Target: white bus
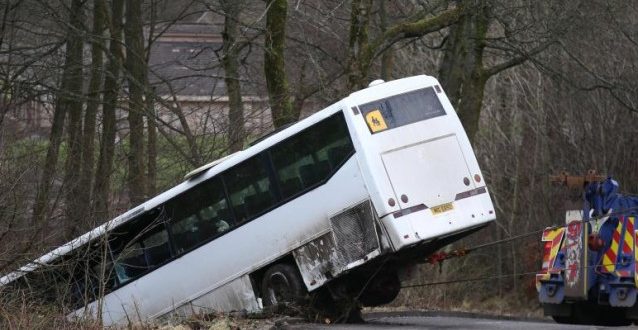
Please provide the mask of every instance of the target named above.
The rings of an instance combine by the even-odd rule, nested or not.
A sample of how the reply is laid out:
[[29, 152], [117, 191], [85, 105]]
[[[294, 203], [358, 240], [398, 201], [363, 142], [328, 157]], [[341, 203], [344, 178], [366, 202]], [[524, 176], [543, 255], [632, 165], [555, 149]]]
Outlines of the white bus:
[[102, 319], [105, 325], [143, 321], [194, 312], [244, 310], [251, 311], [307, 293], [329, 291], [332, 298], [357, 296], [364, 305], [378, 305], [393, 301], [400, 289], [397, 272], [442, 247], [486, 225], [495, 218], [494, 209], [471, 145], [451, 104], [435, 78], [423, 75], [386, 82], [379, 81], [280, 131], [267, 136], [248, 148], [190, 173], [182, 183], [16, 271], [0, 278], [3, 288], [40, 288], [47, 298], [62, 297], [72, 316], [91, 315]]

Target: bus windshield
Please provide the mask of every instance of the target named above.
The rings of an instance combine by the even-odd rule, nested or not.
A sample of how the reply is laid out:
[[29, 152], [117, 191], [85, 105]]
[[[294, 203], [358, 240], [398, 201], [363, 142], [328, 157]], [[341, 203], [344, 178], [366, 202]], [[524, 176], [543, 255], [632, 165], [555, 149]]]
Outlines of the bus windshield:
[[364, 117], [371, 133], [373, 134], [419, 121], [445, 115], [444, 109], [432, 87], [430, 87], [367, 103], [359, 106], [360, 110]]

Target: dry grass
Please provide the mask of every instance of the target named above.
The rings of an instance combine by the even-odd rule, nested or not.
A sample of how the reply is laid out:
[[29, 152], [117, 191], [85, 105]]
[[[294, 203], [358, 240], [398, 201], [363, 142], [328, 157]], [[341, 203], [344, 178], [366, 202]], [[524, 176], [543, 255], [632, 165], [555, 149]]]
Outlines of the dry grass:
[[19, 301], [17, 302], [11, 302], [3, 304], [0, 308], [0, 328], [5, 329], [64, 329], [77, 330], [101, 329], [100, 323], [90, 320], [84, 320], [73, 322], [68, 320], [58, 308], [50, 306], [44, 306], [36, 305], [27, 301]]
[[444, 305], [441, 301], [432, 301], [425, 303], [422, 301], [412, 303], [400, 304], [393, 304], [386, 306], [364, 309], [364, 312], [398, 312], [421, 311], [456, 312], [472, 313], [502, 317], [544, 318], [542, 309], [537, 301], [522, 301], [513, 299], [510, 297], [493, 297], [488, 299], [478, 300], [466, 299], [461, 301], [449, 302]]
[[176, 330], [198, 330], [202, 329], [215, 330], [257, 329], [272, 329], [285, 322], [286, 318], [279, 316], [275, 316], [268, 318], [259, 316], [231, 313], [210, 313], [201, 315], [192, 315], [186, 318], [175, 318], [167, 321], [161, 325], [150, 323], [145, 329]]
[[[247, 315], [243, 313], [209, 313], [200, 315], [193, 315], [182, 318], [175, 317], [165, 320], [159, 320], [119, 326], [107, 327], [109, 329], [148, 330], [199, 330], [203, 329], [214, 330], [263, 329], [263, 330], [277, 328], [289, 322], [299, 321], [287, 316], [271, 314], [267, 315]], [[14, 301], [4, 302], [0, 306], [0, 329], [16, 330], [27, 329], [58, 329], [81, 330], [96, 330], [105, 328], [97, 321], [92, 319], [68, 320], [62, 310], [54, 306], [40, 306], [23, 299], [15, 299]]]

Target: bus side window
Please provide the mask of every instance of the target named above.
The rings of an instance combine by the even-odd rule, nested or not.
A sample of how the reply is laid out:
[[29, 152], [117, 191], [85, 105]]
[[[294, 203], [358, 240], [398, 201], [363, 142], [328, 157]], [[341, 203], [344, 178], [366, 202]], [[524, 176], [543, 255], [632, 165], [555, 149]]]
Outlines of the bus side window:
[[135, 278], [146, 270], [146, 266], [143, 252], [143, 248], [140, 243], [134, 243], [124, 248], [124, 249], [119, 255], [115, 265], [115, 269], [118, 280], [120, 284], [126, 283], [130, 280]]
[[66, 302], [70, 307], [77, 308], [93, 301], [98, 298], [101, 293], [107, 294], [113, 290], [115, 286], [115, 277], [112, 271], [112, 264], [109, 251], [106, 242], [99, 241], [78, 249], [72, 254], [66, 257], [60, 268], [66, 268], [66, 281], [70, 281], [66, 287], [68, 294], [68, 301]]
[[230, 199], [231, 204], [237, 217], [236, 222], [240, 224], [253, 218], [259, 215], [277, 203], [277, 195], [273, 189], [269, 174], [265, 164], [259, 155], [242, 162], [224, 173], [224, 180], [226, 184]]
[[311, 189], [334, 173], [338, 168], [352, 152], [353, 148], [343, 116], [339, 113], [316, 124], [271, 148], [270, 152], [272, 161], [278, 177], [278, 181], [283, 197], [287, 198], [297, 195], [302, 192]]
[[111, 241], [111, 248], [113, 252], [114, 260], [114, 271], [120, 285], [124, 284], [146, 274], [149, 271], [156, 268], [172, 259], [171, 251], [169, 241], [169, 237], [164, 224], [165, 218], [164, 214], [155, 209], [141, 215], [124, 225], [120, 228], [116, 228], [113, 233], [114, 237]]
[[328, 150], [328, 158], [332, 168], [336, 168], [349, 156], [353, 149], [351, 145], [344, 145], [342, 146], [336, 146]]
[[162, 264], [171, 258], [170, 246], [169, 245], [168, 234], [166, 230], [161, 230], [153, 234], [152, 234], [143, 240], [144, 254], [148, 268], [154, 268]]
[[323, 144], [318, 147], [318, 153], [320, 158], [325, 159], [329, 162], [333, 172], [336, 171], [351, 154], [354, 150], [345, 121], [341, 118], [338, 119], [334, 117], [319, 127], [318, 132], [323, 138]]
[[178, 254], [184, 253], [218, 236], [232, 227], [234, 223], [223, 188], [220, 178], [215, 177], [202, 183], [188, 191], [178, 196], [166, 204], [167, 212], [170, 218], [169, 222], [174, 242], [175, 248]]
[[314, 154], [314, 145], [317, 141], [313, 141], [314, 136], [313, 131], [314, 127], [311, 127], [271, 148], [270, 153], [273, 164], [278, 178], [278, 182], [284, 198], [291, 197], [312, 186], [320, 181], [323, 173], [318, 167], [319, 163]]

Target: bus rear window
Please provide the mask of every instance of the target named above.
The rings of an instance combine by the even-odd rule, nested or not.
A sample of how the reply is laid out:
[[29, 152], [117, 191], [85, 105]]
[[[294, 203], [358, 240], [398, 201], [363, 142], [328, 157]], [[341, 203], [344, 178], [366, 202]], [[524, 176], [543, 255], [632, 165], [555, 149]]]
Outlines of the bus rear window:
[[445, 115], [445, 112], [433, 88], [429, 87], [364, 104], [359, 106], [359, 108], [365, 119], [369, 129], [372, 134], [424, 120]]

